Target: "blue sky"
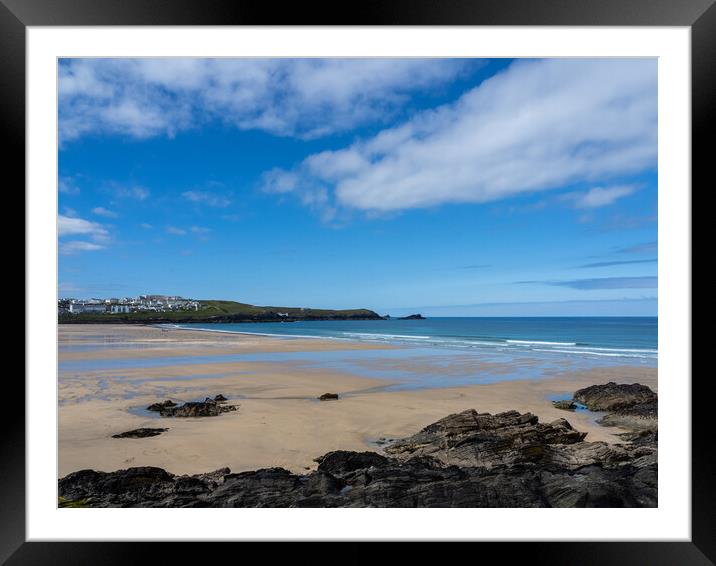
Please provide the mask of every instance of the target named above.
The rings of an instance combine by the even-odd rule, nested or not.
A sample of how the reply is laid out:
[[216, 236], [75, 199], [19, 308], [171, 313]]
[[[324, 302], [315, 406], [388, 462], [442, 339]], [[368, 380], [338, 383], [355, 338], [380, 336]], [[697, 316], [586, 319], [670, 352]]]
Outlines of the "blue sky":
[[416, 311], [435, 316], [568, 315], [657, 315], [657, 60], [500, 60], [415, 59], [401, 60], [73, 59], [59, 62], [59, 292], [61, 297], [126, 296], [148, 293], [177, 294], [198, 299], [221, 298], [257, 304], [343, 308], [365, 307], [393, 315]]

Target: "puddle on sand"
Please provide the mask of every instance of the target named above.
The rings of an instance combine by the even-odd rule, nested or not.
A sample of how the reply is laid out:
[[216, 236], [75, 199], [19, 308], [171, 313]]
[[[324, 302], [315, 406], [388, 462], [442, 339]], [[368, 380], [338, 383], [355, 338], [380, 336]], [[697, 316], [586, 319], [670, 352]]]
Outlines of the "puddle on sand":
[[[554, 401], [570, 400], [575, 404], [576, 408], [574, 411], [566, 410], [562, 411], [567, 414], [572, 413], [579, 413], [584, 414], [589, 417], [590, 422], [598, 424], [598, 420], [607, 414], [605, 411], [591, 411], [584, 405], [573, 400], [572, 398], [572, 394], [568, 393], [561, 393], [555, 394], [548, 395], [547, 399], [551, 402]], [[569, 420], [567, 416], [565, 414], [565, 419]]]

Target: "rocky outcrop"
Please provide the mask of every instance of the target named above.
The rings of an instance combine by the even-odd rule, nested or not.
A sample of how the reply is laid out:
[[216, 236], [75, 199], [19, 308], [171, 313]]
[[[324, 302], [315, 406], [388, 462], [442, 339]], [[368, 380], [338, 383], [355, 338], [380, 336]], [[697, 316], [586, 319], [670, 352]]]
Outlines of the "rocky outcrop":
[[147, 407], [147, 410], [155, 412], [160, 412], [168, 408], [175, 407], [177, 404], [170, 400], [166, 400], [160, 403], [161, 402], [154, 403]]
[[398, 320], [425, 320], [425, 317], [421, 314], [417, 313], [419, 314], [413, 314], [406, 316], [402, 317], [398, 317]]
[[589, 409], [595, 411], [613, 411], [640, 406], [656, 404], [657, 396], [649, 387], [637, 383], [631, 384], [618, 384], [613, 381], [605, 384], [593, 385], [576, 391], [573, 396], [574, 400], [583, 404]]
[[205, 417], [210, 417], [219, 416], [220, 414], [237, 410], [237, 406], [233, 405], [227, 405], [208, 397], [202, 402], [187, 402], [180, 406], [164, 407], [159, 411], [162, 417], [190, 418]]
[[655, 442], [608, 445], [600, 442], [584, 442], [584, 433], [576, 432], [564, 418], [544, 425], [533, 415], [511, 411], [494, 415], [471, 410], [446, 417], [408, 438], [397, 441], [387, 449], [388, 456], [372, 452], [333, 451], [317, 459], [319, 469], [304, 475], [294, 474], [280, 467], [233, 474], [227, 469], [195, 476], [175, 476], [162, 469], [147, 467], [107, 472], [83, 470], [59, 479], [59, 494], [65, 502], [79, 501], [93, 507], [502, 507], [655, 507], [657, 503], [657, 455]]
[[321, 401], [333, 400], [337, 400], [339, 399], [339, 395], [335, 393], [323, 393], [318, 399]]
[[145, 438], [150, 437], [157, 436], [170, 429], [167, 428], [139, 428], [133, 430], [113, 435], [112, 434], [112, 438]]
[[595, 411], [607, 411], [606, 415], [599, 420], [600, 424], [634, 430], [657, 430], [658, 402], [657, 394], [648, 387], [640, 384], [619, 384], [611, 382], [601, 385], [594, 385], [574, 392], [574, 400], [583, 404], [589, 409]]
[[539, 460], [549, 445], [567, 445], [582, 441], [586, 435], [573, 429], [564, 418], [547, 424], [538, 422], [538, 417], [530, 413], [521, 414], [515, 410], [494, 415], [470, 410], [458, 414], [453, 414], [430, 425], [411, 437], [396, 441], [384, 449], [386, 453], [401, 457], [430, 456], [450, 465], [492, 467]]
[[557, 400], [552, 402], [553, 406], [558, 409], [572, 411], [576, 410], [577, 407], [575, 403], [569, 400]]

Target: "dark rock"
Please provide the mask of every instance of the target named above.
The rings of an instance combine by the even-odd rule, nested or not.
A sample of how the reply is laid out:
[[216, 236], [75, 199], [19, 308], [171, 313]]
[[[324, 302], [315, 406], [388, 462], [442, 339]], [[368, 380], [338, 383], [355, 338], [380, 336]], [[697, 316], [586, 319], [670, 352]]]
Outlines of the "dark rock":
[[339, 450], [328, 453], [314, 460], [319, 464], [318, 470], [338, 475], [357, 470], [384, 466], [389, 460], [385, 457], [373, 452], [356, 452]]
[[600, 425], [617, 427], [634, 431], [640, 430], [653, 431], [657, 430], [658, 424], [655, 408], [647, 414], [635, 412], [627, 409], [608, 414], [601, 418], [597, 421]]
[[573, 411], [577, 408], [574, 402], [570, 400], [559, 400], [555, 401], [552, 401], [553, 406], [558, 409]]
[[237, 407], [233, 405], [223, 405], [212, 399], [207, 398], [202, 402], [188, 402], [180, 406], [174, 407], [168, 407], [161, 410], [159, 414], [163, 417], [174, 417], [178, 418], [197, 417], [210, 417], [217, 416], [226, 412], [236, 411]]
[[222, 402], [227, 401], [227, 398], [221, 394], [219, 394], [214, 397], [214, 401], [218, 402]]
[[638, 430], [622, 433], [617, 436], [635, 445], [650, 446], [656, 446], [658, 442], [658, 433], [656, 430], [646, 429]]
[[595, 411], [605, 411], [609, 413], [597, 421], [604, 426], [613, 426], [633, 430], [656, 430], [658, 426], [658, 401], [657, 394], [648, 387], [640, 384], [617, 384], [613, 382], [601, 385], [594, 385], [574, 392], [574, 399], [584, 404], [589, 409]]
[[399, 320], [425, 320], [425, 317], [418, 313], [419, 314], [413, 314], [406, 316], [402, 317], [398, 317]]
[[324, 393], [318, 398], [320, 401], [333, 400], [337, 400], [339, 399], [339, 395], [335, 393]]
[[102, 507], [531, 507], [657, 507], [657, 453], [655, 435], [642, 434], [643, 445], [588, 442], [563, 419], [546, 424], [540, 423], [536, 416], [512, 411], [495, 415], [466, 411], [438, 421], [411, 437], [397, 441], [393, 458], [367, 452], [333, 451], [317, 459], [319, 469], [300, 476], [280, 467], [233, 474], [228, 469], [192, 476], [176, 476], [157, 468], [132, 468], [109, 473], [86, 470], [73, 473], [59, 480], [59, 494], [64, 500], [81, 501], [83, 506]]
[[166, 431], [170, 429], [167, 428], [140, 428], [132, 430], [123, 433], [112, 435], [112, 438], [143, 438], [157, 436]]
[[177, 404], [170, 400], [166, 400], [160, 403], [155, 403], [146, 408], [150, 411], [160, 412], [168, 408], [175, 407]]
[[657, 395], [649, 387], [639, 384], [619, 384], [610, 382], [606, 384], [592, 386], [578, 390], [574, 394], [574, 400], [583, 404], [592, 411], [616, 411], [642, 405], [655, 405], [657, 401]]
[[212, 483], [215, 485], [219, 485], [223, 483], [226, 476], [231, 473], [230, 469], [228, 467], [224, 467], [214, 471], [206, 473], [189, 476], [192, 478]]
[[555, 444], [570, 444], [581, 442], [586, 435], [573, 429], [566, 420], [560, 419], [548, 424], [538, 423], [538, 417], [530, 413], [520, 414], [516, 410], [493, 415], [470, 410], [451, 415], [423, 429], [414, 436], [396, 441], [384, 449], [387, 454], [403, 457], [425, 455], [434, 457], [448, 464], [463, 466], [480, 466], [489, 467], [544, 459], [548, 445]]

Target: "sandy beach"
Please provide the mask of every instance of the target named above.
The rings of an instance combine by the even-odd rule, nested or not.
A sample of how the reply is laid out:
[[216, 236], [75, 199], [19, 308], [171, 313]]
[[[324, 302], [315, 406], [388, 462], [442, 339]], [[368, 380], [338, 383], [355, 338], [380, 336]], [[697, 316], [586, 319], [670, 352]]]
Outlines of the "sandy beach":
[[[59, 476], [85, 468], [108, 471], [135, 466], [158, 466], [176, 474], [204, 472], [227, 466], [234, 472], [277, 466], [300, 472], [317, 467], [313, 459], [335, 449], [381, 451], [376, 439], [406, 436], [447, 415], [468, 409], [494, 413], [512, 409], [536, 414], [543, 422], [566, 417], [575, 428], [588, 434], [587, 440], [619, 441], [619, 429], [599, 426], [593, 414], [561, 411], [552, 406], [550, 396], [570, 394], [581, 387], [607, 382], [642, 383], [657, 391], [657, 370], [652, 367], [613, 366], [582, 371], [558, 370], [546, 377], [451, 387], [392, 390], [390, 381], [355, 374], [340, 367], [316, 367], [304, 361], [274, 359], [270, 356], [294, 351], [318, 358], [327, 352], [394, 349], [389, 345], [317, 339], [293, 339], [124, 325], [59, 325]], [[161, 418], [142, 410], [149, 404], [166, 399], [184, 402], [222, 393], [239, 410], [216, 417], [196, 419]], [[156, 437], [137, 439], [112, 439], [111, 435], [142, 427], [168, 427], [169, 431]], [[406, 371], [420, 371], [424, 362], [406, 357], [381, 362]], [[320, 402], [316, 398], [327, 391], [342, 395], [339, 401]], [[116, 360], [132, 360], [127, 365], [107, 363]], [[265, 356], [259, 360], [251, 357], [256, 354]], [[479, 363], [473, 369], [479, 374]]]

